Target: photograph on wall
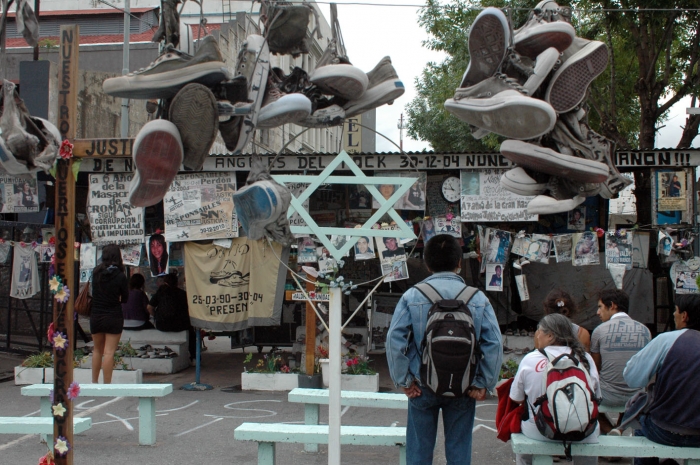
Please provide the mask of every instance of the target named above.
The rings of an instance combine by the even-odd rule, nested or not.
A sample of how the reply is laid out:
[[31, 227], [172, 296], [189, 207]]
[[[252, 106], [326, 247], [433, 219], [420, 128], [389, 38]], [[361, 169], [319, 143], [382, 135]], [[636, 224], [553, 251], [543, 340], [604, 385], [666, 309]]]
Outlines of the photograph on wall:
[[508, 260], [510, 250], [511, 238], [510, 232], [489, 228], [487, 229], [488, 239], [487, 252], [485, 256], [486, 262], [488, 264], [505, 264]]
[[573, 266], [598, 265], [600, 262], [599, 256], [598, 239], [596, 233], [587, 230], [586, 232], [573, 234], [574, 249], [574, 253], [572, 257], [572, 262]]
[[316, 248], [317, 263], [318, 263], [320, 273], [332, 273], [337, 267], [337, 263], [330, 253], [327, 248], [322, 246]]
[[168, 274], [169, 264], [169, 249], [168, 244], [162, 234], [155, 234], [150, 236], [147, 241], [149, 266], [152, 277], [162, 276]]
[[531, 262], [537, 262], [547, 264], [549, 263], [549, 257], [551, 249], [551, 239], [548, 235], [540, 234], [534, 234], [528, 247], [527, 253], [525, 254], [525, 258]]
[[503, 280], [502, 276], [503, 272], [503, 265], [499, 264], [486, 264], [486, 291], [503, 291]]
[[114, 173], [110, 174], [89, 174], [88, 212], [92, 241], [95, 245], [100, 246], [111, 244], [122, 245], [143, 243], [145, 231], [144, 226], [144, 208], [132, 206], [128, 201], [130, 184], [134, 173]]
[[141, 261], [141, 253], [143, 244], [134, 244], [132, 245], [126, 245], [120, 247], [123, 263], [124, 265], [138, 267]]
[[435, 234], [446, 234], [450, 235], [454, 237], [461, 238], [462, 235], [461, 230], [461, 223], [459, 217], [454, 217], [448, 220], [446, 216], [438, 216], [433, 218], [433, 223], [435, 227]]
[[[380, 185], [375, 185], [381, 196], [384, 200], [388, 200], [394, 193], [398, 189], [399, 185], [387, 184], [382, 184]], [[381, 172], [381, 177], [402, 177], [402, 172], [386, 171], [388, 172]], [[380, 206], [379, 201], [373, 197], [372, 200], [372, 208], [377, 210]], [[396, 209], [401, 209], [402, 200], [400, 197], [397, 202], [392, 207]]]
[[372, 199], [371, 195], [367, 189], [367, 187], [361, 184], [354, 184], [348, 186], [349, 198], [349, 209], [371, 209]]
[[390, 263], [381, 263], [382, 271], [382, 275], [387, 276], [384, 280], [384, 282], [392, 282], [407, 279], [409, 278], [407, 264], [405, 259], [398, 259]]
[[696, 281], [700, 270], [700, 260], [697, 258], [693, 258], [686, 261], [678, 261], [672, 264], [670, 271], [670, 276], [674, 285], [675, 294], [691, 294], [698, 293], [698, 289]]
[[633, 266], [633, 258], [632, 254], [633, 240], [634, 233], [632, 231], [620, 230], [618, 231], [612, 231], [605, 235], [605, 255], [606, 265], [615, 264], [625, 265], [625, 270], [631, 270]]
[[50, 263], [55, 253], [55, 245], [46, 245], [42, 244], [39, 249], [39, 261], [42, 263]]
[[46, 244], [50, 243], [52, 238], [54, 238], [55, 234], [55, 228], [43, 228], [41, 229], [42, 239], [42, 243]]
[[520, 256], [525, 256], [529, 247], [532, 238], [528, 235], [520, 234], [513, 239], [513, 245], [511, 249], [511, 253]]
[[390, 262], [399, 257], [404, 257], [401, 259], [405, 260], [406, 255], [406, 251], [404, 247], [400, 245], [398, 238], [390, 237], [376, 237], [376, 249], [382, 262], [383, 263]]
[[648, 268], [649, 251], [650, 241], [650, 232], [643, 232], [635, 231], [633, 238], [633, 252], [632, 250], [633, 258], [633, 267], [638, 268]]
[[422, 222], [421, 226], [422, 238], [425, 245], [428, 241], [436, 235], [434, 221], [431, 217]]
[[658, 235], [657, 251], [658, 255], [663, 255], [670, 256], [672, 252], [672, 244], [674, 239], [671, 235], [667, 233], [662, 230], [659, 230]]
[[554, 235], [552, 239], [556, 260], [557, 263], [568, 262], [572, 261], [572, 247], [573, 235], [571, 234]]
[[409, 210], [425, 210], [426, 206], [426, 194], [427, 172], [421, 172], [419, 173], [411, 171], [413, 172], [402, 173], [402, 177], [418, 177], [418, 179], [411, 187], [405, 195], [402, 198], [398, 209]]
[[527, 205], [535, 196], [521, 196], [504, 189], [500, 183], [500, 178], [508, 170], [502, 169], [485, 169], [487, 170], [460, 171], [461, 194], [460, 198], [461, 212], [461, 222], [499, 222], [538, 221], [538, 215], [531, 215], [527, 213]]
[[[349, 236], [341, 235], [331, 235], [330, 239], [333, 246], [338, 250], [339, 250], [346, 244], [349, 239]], [[349, 256], [349, 253], [346, 253], [345, 256]]]
[[672, 172], [662, 171], [656, 171], [657, 181], [656, 185], [657, 205], [657, 211], [685, 211], [687, 207], [686, 180], [686, 173], [683, 171]]
[[96, 265], [96, 246], [92, 243], [81, 243], [80, 248], [80, 269], [93, 269]]
[[568, 212], [568, 220], [567, 222], [569, 230], [580, 231], [584, 231], [586, 228], [585, 220], [586, 220], [586, 206], [580, 206]]
[[39, 212], [39, 203], [36, 174], [16, 175], [0, 174], [0, 213], [14, 213]]
[[316, 245], [313, 239], [309, 236], [299, 238], [298, 245], [297, 263], [313, 263], [317, 262]]
[[354, 252], [355, 260], [366, 260], [375, 258], [375, 253], [373, 248], [373, 244], [370, 238], [366, 236], [361, 236], [357, 241], [354, 247]]

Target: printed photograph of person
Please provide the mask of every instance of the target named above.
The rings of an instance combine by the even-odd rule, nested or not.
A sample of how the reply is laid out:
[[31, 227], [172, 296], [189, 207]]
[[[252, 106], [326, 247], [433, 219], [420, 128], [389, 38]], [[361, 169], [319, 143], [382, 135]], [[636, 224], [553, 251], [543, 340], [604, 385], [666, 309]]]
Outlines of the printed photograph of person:
[[676, 289], [683, 289], [685, 285], [686, 276], [684, 272], [682, 270], [677, 276], [676, 283], [675, 285]]
[[407, 255], [403, 246], [399, 246], [399, 242], [398, 238], [390, 237], [386, 237], [382, 238], [377, 238], [377, 248], [381, 255], [382, 259], [392, 258]]
[[502, 275], [503, 269], [502, 265], [498, 264], [486, 264], [486, 280], [489, 284], [485, 287], [487, 291], [503, 291], [502, 279]]
[[488, 244], [487, 249], [486, 262], [492, 264], [496, 263], [503, 264], [507, 262], [510, 249], [511, 237], [510, 232], [491, 229], [489, 232]]
[[436, 234], [448, 234], [461, 239], [461, 224], [459, 218], [456, 217], [449, 220], [444, 216], [439, 216], [434, 218], [435, 230]]
[[50, 263], [55, 252], [55, 247], [51, 245], [41, 245], [40, 248], [40, 262], [45, 263]]
[[33, 180], [29, 181], [26, 181], [22, 183], [14, 185], [15, 194], [15, 198], [18, 206], [31, 208], [34, 207], [38, 207], [38, 198], [36, 190], [36, 182]]
[[531, 241], [525, 256], [529, 261], [547, 264], [549, 263], [549, 254], [551, 247], [551, 241], [548, 235], [534, 234]]
[[[331, 238], [331, 242], [334, 247], [338, 250], [339, 250], [347, 243], [348, 237], [349, 236], [341, 235], [332, 235]], [[346, 255], [347, 257], [347, 252]]]
[[428, 241], [436, 235], [434, 225], [434, 221], [431, 217], [430, 219], [424, 220], [422, 224], [422, 235], [424, 244], [427, 244]]
[[297, 259], [298, 263], [312, 263], [317, 262], [316, 248], [316, 244], [312, 238], [307, 236], [299, 239], [298, 246], [298, 255]]
[[[377, 187], [381, 195], [385, 201], [389, 199], [397, 189], [397, 185], [387, 184], [382, 184]], [[377, 199], [373, 198], [372, 203], [372, 208], [377, 209], [381, 206]], [[398, 202], [395, 208], [399, 208]]]
[[356, 260], [365, 260], [375, 258], [375, 252], [371, 247], [372, 243], [370, 239], [365, 236], [361, 236], [357, 241], [354, 247], [355, 257]]
[[585, 227], [586, 207], [578, 207], [573, 210], [568, 212], [568, 229], [578, 231], [584, 231]]
[[480, 176], [479, 172], [469, 171], [461, 171], [460, 173], [461, 195], [466, 196], [471, 196], [480, 195]]
[[371, 196], [364, 185], [350, 185], [349, 188], [349, 205], [351, 209], [369, 209]]
[[408, 273], [407, 264], [405, 260], [397, 260], [389, 265], [383, 265], [382, 271], [387, 270], [386, 276], [384, 282], [390, 282], [408, 279]]
[[[426, 173], [420, 173], [419, 178], [411, 187], [407, 193], [403, 196], [401, 206], [396, 208], [408, 210], [424, 210], [426, 205], [426, 196], [425, 192], [426, 188], [426, 181], [427, 177]], [[406, 177], [415, 177], [415, 173], [411, 172]]]
[[590, 231], [583, 232], [585, 233], [574, 234], [574, 240], [576, 244], [574, 249], [573, 264], [574, 266], [595, 265], [600, 264], [598, 252], [599, 252], [596, 234]]
[[150, 271], [153, 277], [162, 276], [168, 274], [168, 247], [164, 237], [162, 234], [155, 234], [150, 237], [148, 243], [149, 255], [148, 253]]

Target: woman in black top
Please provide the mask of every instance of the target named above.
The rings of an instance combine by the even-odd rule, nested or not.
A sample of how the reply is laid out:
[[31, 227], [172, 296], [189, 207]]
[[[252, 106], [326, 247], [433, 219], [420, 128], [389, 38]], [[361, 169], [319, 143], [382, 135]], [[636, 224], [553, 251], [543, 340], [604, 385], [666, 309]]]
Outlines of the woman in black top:
[[98, 383], [100, 370], [103, 369], [103, 380], [106, 385], [111, 383], [114, 361], [114, 354], [117, 349], [121, 335], [124, 321], [121, 304], [127, 302], [129, 296], [128, 281], [125, 274], [120, 250], [117, 245], [107, 245], [102, 252], [102, 262], [93, 270], [92, 285], [92, 308], [90, 318], [90, 327], [94, 345], [92, 364], [92, 383]]

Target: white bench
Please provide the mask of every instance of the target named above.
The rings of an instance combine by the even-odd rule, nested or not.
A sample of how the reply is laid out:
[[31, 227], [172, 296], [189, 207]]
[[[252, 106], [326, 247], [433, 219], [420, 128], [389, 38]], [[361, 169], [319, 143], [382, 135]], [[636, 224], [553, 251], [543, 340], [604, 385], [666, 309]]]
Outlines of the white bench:
[[[406, 395], [399, 393], [385, 393], [354, 391], [341, 391], [341, 405], [344, 406], [378, 408], [401, 409], [407, 410], [408, 406], [408, 399]], [[321, 389], [295, 388], [288, 393], [288, 402], [305, 404], [305, 425], [318, 425], [320, 410], [320, 405], [328, 405], [329, 401], [329, 390]], [[317, 452], [318, 448], [317, 444], [311, 443], [305, 443], [305, 452]]]
[[[155, 399], [169, 394], [173, 392], [172, 384], [82, 384], [80, 388], [80, 395], [87, 397], [139, 397], [139, 445], [154, 445], [156, 441]], [[36, 396], [41, 398], [41, 417], [48, 417], [52, 416], [51, 403], [49, 399], [50, 392], [54, 386], [50, 384], [36, 384], [30, 386], [26, 386], [21, 389], [21, 394], [27, 396]]]
[[[0, 417], [0, 434], [40, 434], [48, 444], [52, 447], [53, 443], [54, 421], [53, 417]], [[89, 429], [92, 425], [91, 418], [81, 418], [73, 417], [73, 430], [74, 434], [81, 433]]]
[[[234, 430], [234, 438], [237, 440], [258, 442], [258, 465], [275, 465], [276, 453], [275, 446], [277, 442], [328, 444], [329, 427], [325, 425], [301, 425], [269, 423], [244, 423]], [[342, 426], [341, 425], [340, 438], [340, 444], [380, 446], [399, 446], [399, 465], [406, 465], [405, 439], [406, 431], [405, 427]]]
[[[663, 457], [683, 460], [686, 465], [700, 465], [700, 448], [688, 447], [677, 447], [661, 445], [643, 437], [615, 436], [599, 436], [599, 442], [594, 444], [587, 444], [573, 443], [571, 447], [571, 456], [603, 456], [626, 457]], [[532, 465], [549, 465], [553, 464], [552, 457], [564, 455], [564, 448], [562, 442], [548, 442], [531, 439], [521, 434], [513, 434], [511, 438], [513, 453], [533, 455]]]
[[598, 411], [601, 413], [624, 413], [625, 411], [625, 407], [624, 405], [618, 406], [611, 406], [602, 404], [598, 406]]

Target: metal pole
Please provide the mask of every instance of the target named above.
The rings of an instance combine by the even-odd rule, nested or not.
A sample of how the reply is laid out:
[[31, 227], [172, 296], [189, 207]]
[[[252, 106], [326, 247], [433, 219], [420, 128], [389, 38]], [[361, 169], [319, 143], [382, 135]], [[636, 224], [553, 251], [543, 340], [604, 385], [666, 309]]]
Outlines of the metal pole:
[[[122, 74], [125, 75], [129, 73], [130, 29], [130, 0], [125, 0], [124, 13], [124, 28], [123, 61], [123, 65]], [[121, 138], [127, 138], [129, 130], [129, 99], [123, 98], [121, 106]]]
[[328, 449], [328, 465], [340, 465], [341, 461], [340, 439], [341, 403], [341, 335], [342, 317], [341, 288], [330, 288], [329, 317], [330, 317], [329, 338], [329, 356], [330, 360], [329, 365], [330, 370], [329, 385], [329, 426]]

